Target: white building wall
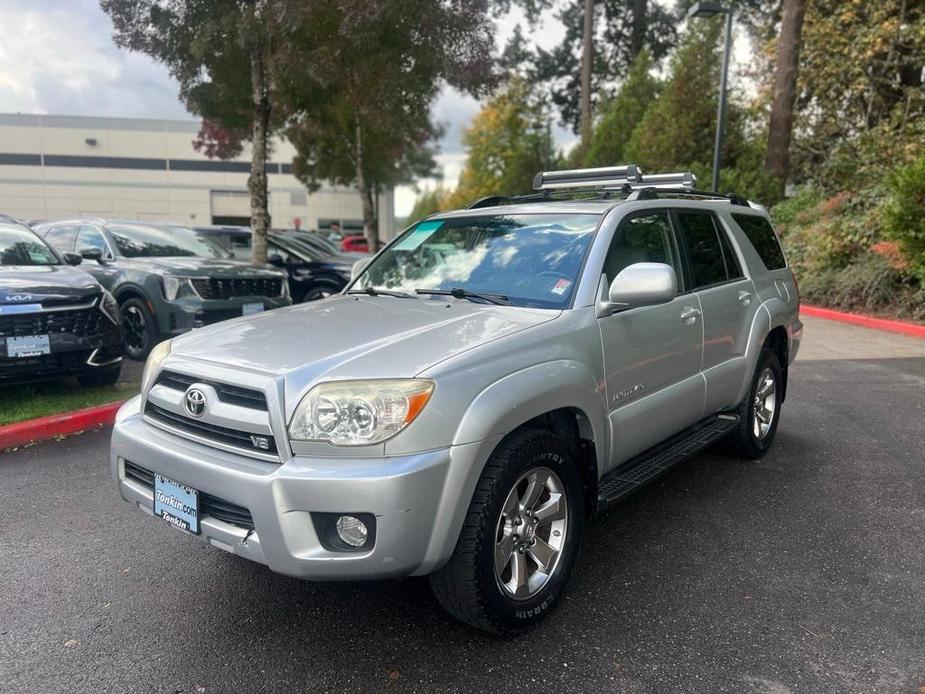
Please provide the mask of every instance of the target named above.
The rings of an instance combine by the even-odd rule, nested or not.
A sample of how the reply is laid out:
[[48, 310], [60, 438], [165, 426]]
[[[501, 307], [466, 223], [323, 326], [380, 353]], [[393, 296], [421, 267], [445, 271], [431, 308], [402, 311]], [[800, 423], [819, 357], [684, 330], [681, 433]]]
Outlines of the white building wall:
[[[95, 216], [174, 221], [186, 224], [210, 224], [216, 215], [250, 217], [247, 189], [249, 150], [230, 162], [209, 159], [195, 150], [192, 144], [200, 126], [197, 122], [138, 119], [0, 114], [0, 212], [23, 218], [50, 220], [83, 216]], [[269, 169], [270, 213], [274, 227], [291, 227], [298, 218], [303, 229], [317, 229], [321, 221], [336, 220], [348, 228], [362, 222], [362, 209], [358, 193], [352, 188], [326, 187], [312, 194], [290, 173], [294, 149], [286, 140], [273, 141]], [[380, 237], [387, 240], [395, 234], [393, 191], [380, 194]]]

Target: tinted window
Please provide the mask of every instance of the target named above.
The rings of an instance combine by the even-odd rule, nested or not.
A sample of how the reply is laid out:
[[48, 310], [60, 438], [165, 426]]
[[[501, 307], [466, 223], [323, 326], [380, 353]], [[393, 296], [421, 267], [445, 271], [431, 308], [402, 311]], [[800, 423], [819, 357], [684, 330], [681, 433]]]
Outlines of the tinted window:
[[9, 227], [0, 227], [0, 266], [15, 266], [58, 265], [60, 261], [51, 249], [31, 231], [25, 228]]
[[705, 213], [678, 211], [678, 217], [681, 233], [685, 239], [695, 288], [726, 282], [727, 278], [726, 266], [720, 240], [711, 214]]
[[498, 214], [485, 216], [423, 221], [408, 230], [376, 258], [359, 277], [353, 288], [360, 289], [370, 287], [413, 292], [417, 289], [459, 289], [507, 297], [512, 305], [562, 309], [569, 304], [587, 250], [601, 217], [591, 214]]
[[605, 261], [604, 271], [610, 282], [625, 268], [635, 263], [646, 262], [665, 263], [673, 266], [677, 273], [677, 264], [673, 249], [670, 226], [666, 211], [641, 213], [623, 221], [615, 235]]
[[786, 267], [786, 262], [782, 250], [770, 224], [765, 218], [754, 215], [733, 214], [732, 217], [743, 231], [764, 263], [768, 270], [780, 269]]
[[218, 245], [207, 240], [188, 227], [172, 226], [151, 226], [140, 224], [111, 224], [107, 228], [120, 254], [126, 258], [143, 257], [195, 257], [223, 258], [227, 255]]
[[60, 226], [50, 228], [44, 236], [45, 240], [55, 248], [62, 252], [70, 252], [73, 250], [77, 227], [72, 225]]
[[732, 248], [731, 244], [725, 231], [719, 223], [714, 220], [717, 231], [721, 243], [728, 279], [738, 279], [744, 277], [739, 263], [738, 258]]

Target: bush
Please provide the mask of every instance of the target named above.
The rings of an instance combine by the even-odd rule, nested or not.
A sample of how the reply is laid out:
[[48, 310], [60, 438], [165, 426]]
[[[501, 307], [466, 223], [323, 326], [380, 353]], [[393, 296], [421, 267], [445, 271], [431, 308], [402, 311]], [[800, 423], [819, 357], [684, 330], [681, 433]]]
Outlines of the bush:
[[907, 261], [910, 273], [925, 283], [925, 156], [910, 165], [896, 169], [889, 182], [889, 196], [883, 216], [884, 229], [888, 237], [897, 241], [900, 245]]
[[905, 293], [907, 288], [903, 283], [901, 274], [884, 258], [874, 253], [867, 253], [860, 256], [847, 266], [841, 269], [829, 268], [800, 277], [800, 285], [801, 295], [807, 303], [831, 306], [847, 310], [867, 312], [888, 312], [893, 313], [897, 311], [897, 297]]

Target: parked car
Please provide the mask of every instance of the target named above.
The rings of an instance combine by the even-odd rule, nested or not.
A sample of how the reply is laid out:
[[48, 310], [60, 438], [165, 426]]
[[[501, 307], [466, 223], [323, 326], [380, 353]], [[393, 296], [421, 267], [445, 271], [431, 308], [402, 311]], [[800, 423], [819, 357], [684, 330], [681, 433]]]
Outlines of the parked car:
[[347, 262], [354, 263], [356, 260], [371, 257], [370, 253], [363, 251], [343, 251], [338, 243], [331, 242], [333, 241], [313, 232], [298, 231], [294, 230], [290, 231], [288, 230], [279, 232], [289, 237], [297, 238], [316, 249], [319, 253], [332, 255], [340, 258]]
[[369, 253], [369, 244], [367, 239], [364, 234], [349, 234], [344, 234], [344, 235], [341, 241], [341, 249], [346, 252], [358, 252]]
[[113, 385], [119, 379], [122, 359], [122, 338], [118, 308], [114, 299], [91, 275], [72, 265], [80, 265], [81, 258], [72, 254], [62, 257], [27, 227], [4, 217], [0, 222], [0, 385], [26, 383], [75, 376], [83, 386]]
[[[271, 264], [285, 271], [287, 275], [290, 295], [295, 303], [322, 299], [342, 290], [350, 279], [353, 259], [338, 255], [324, 254], [291, 233], [285, 232], [269, 232], [268, 237], [268, 258]], [[195, 228], [200, 234], [214, 241], [240, 259], [251, 257], [252, 231], [246, 227], [204, 226]]]
[[172, 224], [94, 219], [80, 219], [49, 223], [39, 227], [39, 233], [60, 252], [74, 252], [89, 262], [83, 265], [117, 299], [125, 335], [125, 354], [134, 359], [144, 359], [153, 346], [163, 339], [218, 322], [291, 304], [284, 273], [275, 268], [229, 259], [224, 251], [189, 228]]
[[742, 458], [759, 458], [772, 447], [802, 331], [796, 286], [765, 210], [738, 198], [695, 191], [690, 174], [646, 176], [630, 166], [539, 174], [534, 196], [480, 200], [468, 209], [440, 214], [413, 225], [364, 267], [345, 292], [327, 300], [205, 329], [158, 345], [146, 364], [141, 394], [121, 407], [112, 436], [111, 465], [119, 493], [127, 502], [211, 544], [287, 575], [313, 579], [368, 579], [427, 574], [438, 601], [455, 617], [480, 629], [503, 634], [520, 632], [541, 620], [562, 597], [588, 519], [699, 450], [722, 439]]

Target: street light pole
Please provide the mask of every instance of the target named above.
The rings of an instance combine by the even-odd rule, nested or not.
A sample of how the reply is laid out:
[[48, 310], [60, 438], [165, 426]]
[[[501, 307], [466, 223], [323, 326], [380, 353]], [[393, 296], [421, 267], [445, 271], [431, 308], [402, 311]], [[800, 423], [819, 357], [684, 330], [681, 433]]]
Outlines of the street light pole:
[[722, 141], [724, 132], [727, 98], [728, 68], [731, 50], [733, 13], [731, 9], [717, 2], [696, 2], [688, 12], [688, 18], [698, 18], [711, 17], [717, 14], [725, 14], [725, 32], [717, 116], [712, 173], [712, 190], [718, 192], [722, 159]]

